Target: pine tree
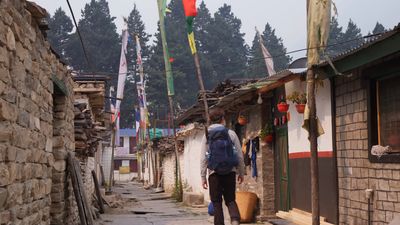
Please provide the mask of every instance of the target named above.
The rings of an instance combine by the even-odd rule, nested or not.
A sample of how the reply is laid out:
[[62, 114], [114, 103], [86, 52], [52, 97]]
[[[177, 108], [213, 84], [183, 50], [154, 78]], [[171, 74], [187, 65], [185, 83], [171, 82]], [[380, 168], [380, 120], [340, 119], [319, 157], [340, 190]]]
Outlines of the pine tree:
[[372, 32], [372, 34], [377, 34], [381, 33], [386, 32], [386, 29], [385, 28], [381, 23], [377, 22]]
[[209, 31], [211, 24], [213, 19], [203, 0], [199, 6], [198, 10], [198, 14], [195, 19], [194, 26], [194, 31], [196, 39], [197, 48], [200, 60], [200, 64], [204, 83], [206, 89], [210, 89], [214, 88], [214, 87], [217, 82], [218, 78], [214, 72], [213, 74], [213, 68], [212, 61], [210, 55], [209, 49], [211, 49], [210, 42], [208, 41], [210, 36]]
[[214, 14], [214, 18], [209, 28], [209, 37], [210, 49], [207, 50], [210, 52], [210, 59], [213, 63], [214, 71], [217, 77], [217, 81], [220, 81], [231, 78], [245, 78], [248, 48], [244, 40], [244, 33], [240, 33], [241, 25], [241, 20], [235, 16], [231, 10], [231, 6], [225, 4]]
[[330, 56], [335, 56], [343, 52], [345, 50], [344, 49], [343, 45], [337, 44], [345, 40], [342, 38], [344, 38], [343, 28], [340, 26], [336, 17], [332, 17], [330, 24], [330, 31], [328, 41], [328, 46], [326, 50], [326, 53]]
[[344, 52], [345, 51], [348, 51], [352, 49], [360, 46], [363, 42], [361, 31], [361, 29], [350, 19], [346, 30], [343, 35], [343, 41], [347, 43], [342, 44]]
[[146, 33], [144, 24], [141, 18], [140, 12], [138, 10], [135, 3], [133, 9], [128, 18], [128, 30], [130, 35], [130, 39], [128, 42], [128, 52], [127, 57], [129, 69], [132, 73], [127, 76], [128, 81], [125, 84], [124, 95], [124, 99], [121, 103], [121, 107], [120, 128], [129, 128], [133, 127], [134, 121], [134, 115], [135, 105], [138, 105], [138, 99], [136, 85], [135, 80], [138, 81], [139, 80], [135, 74], [139, 75], [138, 74], [137, 66], [136, 41], [136, 35], [139, 37], [140, 41], [142, 60], [144, 67], [145, 74], [148, 70], [147, 64], [150, 53], [150, 48], [148, 45], [150, 35]]
[[75, 70], [89, 71], [111, 73], [115, 74], [112, 78], [113, 83], [116, 84], [119, 61], [120, 49], [120, 38], [116, 31], [116, 26], [114, 22], [115, 18], [110, 16], [109, 6], [107, 0], [90, 0], [92, 1], [84, 6], [86, 7], [82, 11], [82, 17], [79, 22], [79, 26], [91, 65], [87, 65], [84, 56], [83, 52], [77, 33], [74, 34], [66, 50], [67, 55], [70, 59], [71, 64]]
[[66, 14], [60, 7], [55, 12], [53, 16], [49, 18], [49, 26], [50, 30], [47, 33], [48, 37], [48, 41], [49, 41], [52, 47], [60, 56], [66, 60], [67, 60], [65, 56], [66, 45], [68, 42], [70, 37], [70, 33], [71, 33], [73, 29], [73, 25], [71, 20]]
[[[274, 70], [278, 72], [279, 71], [287, 68], [291, 60], [290, 56], [286, 55], [286, 49], [284, 46], [282, 38], [278, 38], [275, 33], [275, 29], [272, 29], [268, 22], [262, 35], [263, 43], [273, 57], [274, 65]], [[263, 77], [269, 74], [268, 73], [265, 63], [264, 57], [262, 53], [260, 45], [259, 40], [256, 34], [253, 40], [252, 48], [250, 49], [249, 60], [249, 77]]]

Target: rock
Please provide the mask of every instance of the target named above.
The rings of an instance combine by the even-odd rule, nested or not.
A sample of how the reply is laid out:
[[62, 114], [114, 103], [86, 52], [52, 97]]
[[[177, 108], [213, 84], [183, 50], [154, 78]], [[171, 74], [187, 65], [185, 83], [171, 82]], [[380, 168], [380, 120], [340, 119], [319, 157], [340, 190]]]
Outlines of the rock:
[[16, 50], [16, 44], [14, 34], [11, 29], [12, 28], [8, 28], [7, 33], [6, 39], [7, 41], [7, 45], [6, 45], [8, 49], [12, 51]]
[[55, 161], [55, 162], [53, 166], [54, 170], [58, 171], [59, 172], [65, 171], [66, 169], [66, 161], [64, 160], [59, 160]]
[[10, 176], [8, 168], [6, 165], [7, 164], [1, 163], [0, 166], [0, 187], [3, 187], [9, 184], [10, 184]]
[[27, 127], [29, 126], [30, 118], [30, 114], [25, 111], [20, 111], [19, 115], [18, 116], [17, 123], [23, 127]]
[[0, 209], [3, 209], [4, 206], [7, 198], [7, 193], [8, 195], [7, 189], [3, 188], [0, 188]]
[[25, 163], [27, 161], [27, 157], [28, 157], [29, 150], [26, 150], [18, 149], [16, 153], [16, 157], [15, 161], [18, 163]]
[[204, 203], [204, 195], [203, 193], [185, 192], [183, 194], [183, 202], [184, 204], [189, 206], [196, 205], [203, 205]]
[[6, 130], [0, 129], [0, 142], [9, 142], [7, 141], [11, 140], [12, 135], [12, 131], [8, 130]]
[[7, 205], [10, 208], [18, 204], [22, 204], [23, 202], [22, 195], [23, 197], [23, 190], [24, 184], [20, 183], [15, 183], [17, 184], [12, 184], [8, 186], [7, 187], [8, 194]]
[[[3, 63], [7, 68], [9, 65], [9, 53], [6, 48], [7, 47], [0, 47], [0, 63]], [[3, 76], [2, 74], [1, 78]]]
[[13, 146], [9, 146], [7, 150], [6, 161], [10, 162], [14, 162], [16, 158], [17, 148]]
[[17, 113], [16, 106], [3, 100], [4, 99], [0, 99], [0, 121], [9, 120], [7, 121], [15, 122], [17, 119]]
[[53, 152], [53, 146], [52, 142], [53, 143], [51, 138], [47, 138], [46, 141], [46, 146], [45, 151], [48, 152]]

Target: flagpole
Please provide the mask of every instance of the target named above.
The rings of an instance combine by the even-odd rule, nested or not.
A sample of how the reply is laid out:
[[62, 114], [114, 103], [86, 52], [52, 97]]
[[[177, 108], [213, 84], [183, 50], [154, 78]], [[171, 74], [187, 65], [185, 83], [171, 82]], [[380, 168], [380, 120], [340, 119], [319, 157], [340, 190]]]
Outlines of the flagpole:
[[208, 136], [208, 126], [210, 125], [209, 110], [206, 93], [202, 76], [200, 62], [196, 46], [193, 28], [193, 24], [194, 18], [197, 14], [197, 12], [195, 0], [194, 0], [190, 2], [186, 1], [183, 1], [183, 5], [185, 13], [187, 25], [188, 39], [189, 44], [194, 61], [196, 69], [196, 72], [200, 90], [200, 94], [201, 94], [204, 106], [206, 123], [205, 130], [205, 135]]
[[107, 191], [110, 195], [112, 192], [113, 181], [114, 169], [114, 153], [115, 149], [116, 129], [115, 122], [113, 122], [112, 125], [112, 131], [113, 129], [112, 138], [112, 148], [111, 157], [110, 174], [109, 178], [108, 189]]
[[174, 91], [172, 72], [171, 65], [169, 61], [169, 55], [167, 45], [165, 29], [164, 16], [165, 11], [166, 7], [163, 2], [163, 0], [157, 0], [159, 14], [160, 24], [160, 32], [163, 49], [164, 62], [165, 66], [167, 86], [169, 106], [173, 130], [174, 140], [175, 153], [176, 167], [176, 181], [178, 194], [177, 199], [178, 201], [182, 201], [183, 190], [181, 176], [180, 166], [179, 161], [178, 144], [176, 134], [174, 111], [173, 101]]

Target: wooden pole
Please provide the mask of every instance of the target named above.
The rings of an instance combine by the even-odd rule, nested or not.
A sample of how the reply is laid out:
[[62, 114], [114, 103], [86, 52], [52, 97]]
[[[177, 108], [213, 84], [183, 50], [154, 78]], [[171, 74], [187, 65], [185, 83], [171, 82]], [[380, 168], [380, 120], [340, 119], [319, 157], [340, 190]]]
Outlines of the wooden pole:
[[199, 83], [200, 88], [200, 92], [202, 96], [205, 112], [206, 122], [205, 131], [206, 137], [208, 132], [208, 127], [210, 124], [209, 111], [206, 93], [203, 80], [200, 66], [200, 62], [199, 57], [197, 52], [194, 54], [193, 54], [196, 70], [197, 74], [197, 78]]
[[107, 192], [110, 193], [112, 192], [113, 181], [114, 169], [114, 157], [115, 145], [116, 133], [116, 129], [115, 122], [113, 122], [112, 127], [113, 131], [112, 138], [112, 148], [111, 157], [110, 174], [109, 179], [108, 188]]
[[[310, 160], [311, 178], [311, 195], [312, 217], [312, 225], [320, 225], [319, 199], [319, 178], [318, 155], [318, 144], [317, 140], [318, 136], [317, 123], [317, 113], [315, 97], [315, 84], [316, 86], [315, 77], [316, 77], [312, 67], [315, 65], [308, 65], [307, 76], [307, 95], [308, 97], [307, 102], [309, 109], [309, 137], [311, 156]], [[308, 22], [309, 14], [309, 8], [310, 0], [307, 0], [306, 4], [307, 10], [307, 29], [311, 29]], [[306, 45], [310, 48], [309, 44]]]
[[314, 71], [310, 68], [307, 72], [307, 78], [308, 100], [310, 113], [309, 116], [309, 137], [311, 153], [310, 167], [311, 169], [311, 182], [312, 204], [312, 225], [320, 225], [319, 206], [319, 184], [318, 157], [317, 128], [316, 110], [315, 91], [315, 78]]

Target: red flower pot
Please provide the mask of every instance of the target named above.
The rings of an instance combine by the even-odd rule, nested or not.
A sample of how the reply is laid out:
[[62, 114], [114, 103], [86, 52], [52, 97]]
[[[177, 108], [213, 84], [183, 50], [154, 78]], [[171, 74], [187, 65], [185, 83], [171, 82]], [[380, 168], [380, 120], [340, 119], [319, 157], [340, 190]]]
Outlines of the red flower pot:
[[244, 117], [242, 116], [238, 118], [238, 123], [243, 126], [247, 124], [247, 119]]
[[298, 113], [303, 114], [305, 110], [305, 104], [296, 104], [296, 106], [295, 106]]
[[282, 112], [287, 112], [289, 108], [289, 105], [286, 103], [281, 103], [277, 104], [277, 107], [278, 111], [284, 113]]
[[273, 139], [273, 135], [271, 134], [268, 135], [263, 138], [263, 140], [267, 143], [272, 143]]

